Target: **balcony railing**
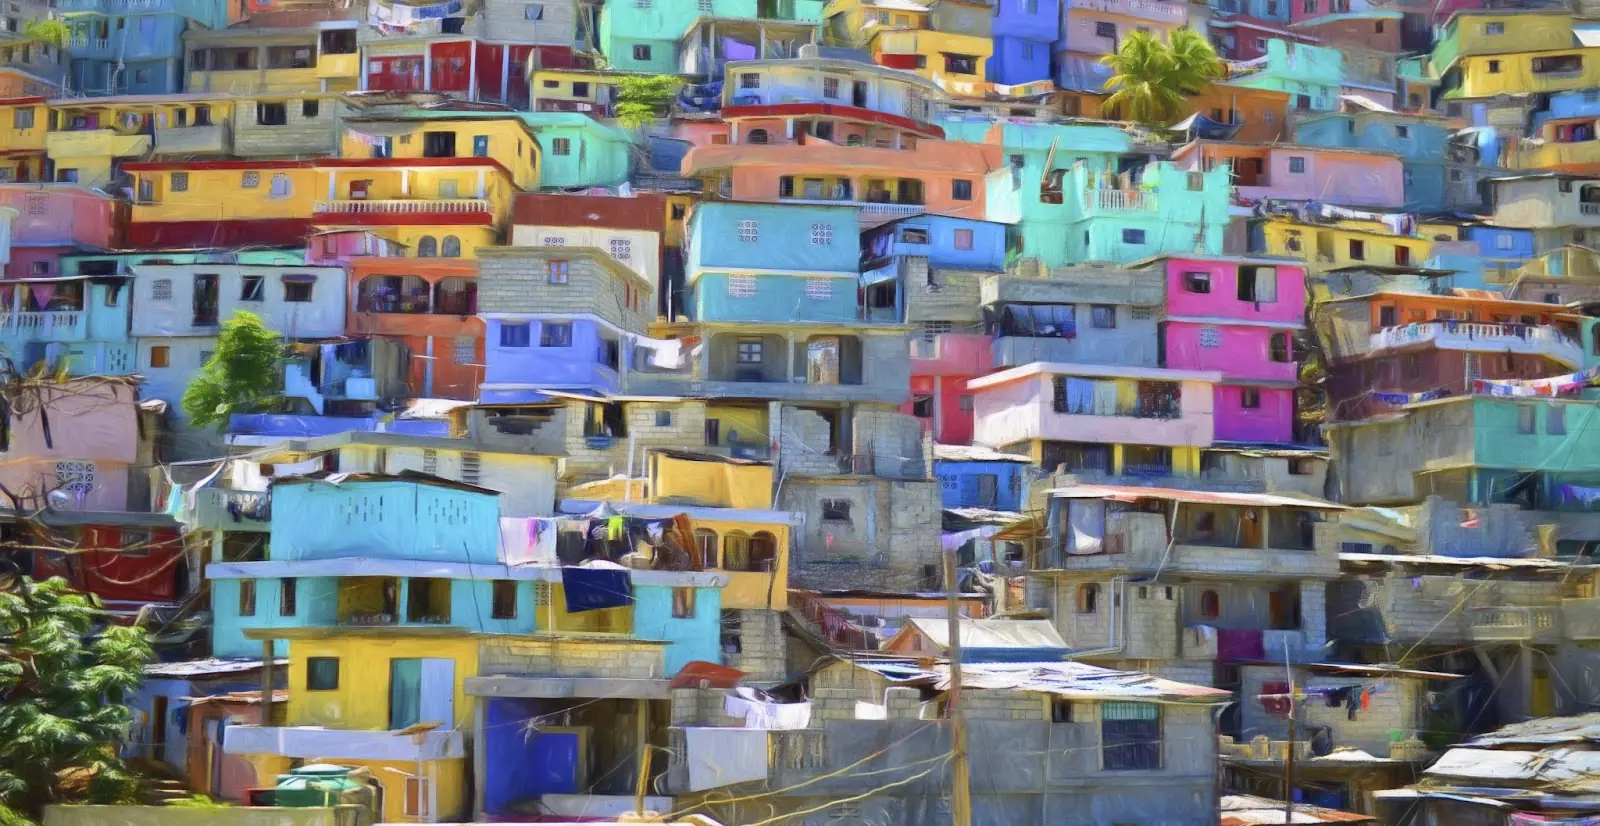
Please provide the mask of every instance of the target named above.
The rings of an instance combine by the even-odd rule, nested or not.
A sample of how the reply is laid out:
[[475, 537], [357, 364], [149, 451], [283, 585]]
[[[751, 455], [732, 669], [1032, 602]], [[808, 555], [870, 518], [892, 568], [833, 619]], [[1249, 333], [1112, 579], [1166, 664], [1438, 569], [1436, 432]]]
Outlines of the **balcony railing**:
[[486, 199], [389, 199], [385, 200], [340, 200], [317, 202], [315, 212], [321, 213], [359, 215], [394, 214], [433, 214], [444, 213], [453, 214], [486, 213], [492, 212], [491, 202]]
[[781, 198], [782, 203], [845, 206], [853, 206], [861, 208], [861, 215], [863, 219], [881, 220], [920, 215], [927, 211], [926, 204], [890, 203], [874, 201], [831, 199]]
[[1487, 607], [1468, 609], [1466, 616], [1469, 638], [1478, 641], [1521, 641], [1545, 639], [1559, 635], [1561, 625], [1561, 609], [1553, 607]]
[[1473, 351], [1506, 352], [1545, 355], [1573, 365], [1580, 365], [1584, 359], [1580, 343], [1551, 327], [1540, 326], [1445, 320], [1386, 328], [1371, 333], [1369, 340], [1369, 352], [1421, 343], [1432, 343], [1439, 348]]
[[1084, 205], [1085, 211], [1148, 211], [1156, 209], [1156, 198], [1154, 194], [1139, 190], [1126, 190], [1098, 189], [1085, 191]]
[[1580, 205], [1580, 212], [1585, 215], [1600, 215], [1600, 203], [1582, 202]]
[[82, 311], [77, 310], [69, 311], [41, 311], [7, 312], [0, 316], [0, 329], [48, 336], [61, 332], [76, 332], [82, 320]]

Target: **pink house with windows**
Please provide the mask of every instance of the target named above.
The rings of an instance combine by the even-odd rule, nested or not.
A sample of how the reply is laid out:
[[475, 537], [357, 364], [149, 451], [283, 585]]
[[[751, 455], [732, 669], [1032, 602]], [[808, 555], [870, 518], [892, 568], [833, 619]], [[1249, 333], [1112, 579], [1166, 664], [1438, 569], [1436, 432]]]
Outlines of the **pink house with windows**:
[[1294, 441], [1294, 393], [1299, 380], [1294, 341], [1305, 325], [1307, 296], [1304, 266], [1292, 259], [1194, 256], [1153, 258], [1135, 265], [1164, 271], [1167, 291], [1166, 319], [1161, 327], [1163, 368], [1220, 372], [1222, 379], [1214, 388], [1214, 438], [1219, 442], [1289, 443]]
[[139, 422], [138, 381], [130, 378], [92, 377], [58, 382], [38, 381], [21, 392], [27, 402], [11, 412], [8, 439], [0, 450], [0, 484], [31, 508], [49, 505], [58, 510], [118, 512], [131, 510], [130, 490], [142, 493], [146, 486], [132, 484], [132, 471], [142, 443]]
[[121, 246], [116, 230], [118, 205], [114, 198], [96, 189], [69, 183], [0, 183], [0, 206], [17, 211], [11, 223], [11, 259], [3, 265], [6, 279], [60, 277], [59, 259], [62, 254], [108, 250]]
[[939, 444], [965, 445], [972, 443], [974, 424], [974, 396], [967, 388], [967, 382], [990, 372], [992, 363], [991, 338], [987, 334], [943, 332], [914, 336], [911, 341], [911, 401], [901, 407], [901, 412], [921, 417]]

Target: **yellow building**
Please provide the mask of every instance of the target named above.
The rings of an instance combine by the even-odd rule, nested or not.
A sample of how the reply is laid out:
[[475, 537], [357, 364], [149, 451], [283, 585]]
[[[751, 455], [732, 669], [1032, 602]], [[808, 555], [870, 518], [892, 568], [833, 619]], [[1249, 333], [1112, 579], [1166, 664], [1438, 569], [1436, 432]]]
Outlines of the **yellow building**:
[[993, 40], [987, 37], [930, 30], [881, 29], [873, 32], [869, 47], [874, 62], [892, 68], [907, 70], [934, 82], [952, 94], [981, 96], [987, 91], [986, 65], [993, 52]]
[[42, 180], [44, 172], [45, 146], [50, 121], [49, 110], [43, 97], [21, 97], [0, 99], [0, 182], [26, 182]]
[[472, 791], [469, 783], [468, 740], [473, 728], [474, 699], [463, 690], [465, 678], [477, 675], [480, 636], [454, 628], [380, 626], [364, 627], [260, 629], [246, 632], [251, 639], [292, 639], [287, 675], [288, 699], [283, 726], [230, 726], [224, 744], [225, 752], [242, 757], [255, 770], [255, 787], [268, 787], [294, 764], [315, 761], [368, 768], [382, 788], [382, 822], [437, 822], [469, 817]]
[[527, 123], [518, 117], [452, 117], [433, 115], [422, 117], [389, 117], [347, 118], [338, 153], [342, 159], [416, 159], [423, 160], [480, 158], [491, 159], [507, 170], [515, 187], [522, 190], [538, 189], [540, 162], [537, 140]]
[[[730, 610], [768, 609], [778, 611], [787, 609], [787, 590], [792, 528], [799, 524], [802, 515], [773, 509], [773, 469], [771, 464], [679, 450], [658, 449], [648, 452], [645, 478], [613, 479], [573, 487], [568, 493], [573, 501], [603, 501], [625, 514], [648, 518], [666, 518], [684, 513], [693, 524], [698, 562], [703, 570], [726, 572], [729, 582], [722, 590], [722, 608]], [[726, 423], [728, 410], [716, 414]]]
[[1305, 261], [1309, 273], [1318, 274], [1334, 269], [1366, 265], [1387, 267], [1394, 266], [1421, 267], [1429, 256], [1435, 237], [1456, 238], [1457, 229], [1449, 225], [1421, 224], [1414, 235], [1396, 235], [1386, 225], [1376, 221], [1344, 221], [1326, 224], [1302, 223], [1288, 218], [1273, 218], [1261, 224], [1265, 255], [1287, 257]]
[[319, 198], [321, 177], [312, 161], [225, 160], [217, 161], [145, 162], [125, 164], [123, 168], [133, 176], [135, 197], [130, 216], [131, 223], [200, 222], [275, 219], [310, 219]]
[[861, 47], [868, 43], [878, 32], [888, 30], [922, 30], [928, 28], [929, 10], [925, 5], [909, 0], [834, 0], [826, 6], [823, 29], [824, 39], [829, 45], [845, 47]]
[[1503, 94], [1519, 95], [1591, 88], [1600, 84], [1600, 48], [1582, 48], [1574, 32], [1573, 16], [1542, 11], [1468, 10], [1455, 13], [1447, 23], [1429, 59], [1430, 75], [1442, 79], [1444, 98], [1483, 98]]
[[617, 94], [617, 78], [624, 75], [636, 74], [644, 77], [649, 74], [614, 71], [558, 68], [552, 69], [530, 65], [528, 75], [532, 112], [582, 112], [597, 118], [611, 117]]
[[54, 167], [55, 180], [103, 187], [112, 184], [114, 163], [122, 159], [148, 157], [153, 147], [153, 113], [148, 107], [123, 105], [112, 99], [90, 99], [79, 101], [53, 101], [50, 105], [50, 127], [45, 139], [45, 151]]

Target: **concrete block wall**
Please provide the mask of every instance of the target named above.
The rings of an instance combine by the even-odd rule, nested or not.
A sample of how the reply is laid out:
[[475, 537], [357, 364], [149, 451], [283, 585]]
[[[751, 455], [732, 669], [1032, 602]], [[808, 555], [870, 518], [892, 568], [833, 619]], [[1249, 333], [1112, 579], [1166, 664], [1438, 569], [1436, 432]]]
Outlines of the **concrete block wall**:
[[1494, 607], [1551, 607], [1559, 605], [1564, 593], [1562, 583], [1554, 580], [1501, 580], [1469, 579], [1440, 575], [1409, 576], [1402, 570], [1381, 578], [1367, 578], [1360, 587], [1363, 602], [1372, 604], [1381, 617], [1384, 629], [1390, 639], [1400, 642], [1428, 639], [1437, 642], [1459, 642], [1467, 639], [1469, 610], [1477, 608]]
[[[929, 566], [936, 572], [940, 562], [940, 501], [937, 481], [895, 481], [862, 477], [810, 478], [787, 476], [780, 490], [779, 509], [804, 513], [806, 522], [799, 532], [798, 552], [791, 566], [791, 580], [797, 587], [828, 588], [879, 588], [898, 591], [922, 591]], [[850, 521], [824, 521], [822, 507], [825, 499], [849, 502]]]
[[[1353, 746], [1379, 757], [1388, 757], [1393, 732], [1397, 730], [1410, 739], [1423, 724], [1427, 683], [1418, 679], [1390, 677], [1381, 681], [1385, 690], [1372, 694], [1368, 709], [1358, 711], [1352, 721], [1345, 706], [1331, 707], [1321, 697], [1309, 697], [1297, 704], [1296, 721], [1302, 732], [1328, 726], [1334, 746]], [[1276, 741], [1287, 737], [1287, 719], [1267, 713], [1259, 697], [1267, 683], [1283, 683], [1286, 678], [1283, 666], [1241, 666], [1240, 717], [1242, 733], [1245, 741], [1263, 733]], [[1380, 681], [1369, 677], [1312, 675], [1297, 670], [1296, 683], [1308, 692], [1348, 686], [1371, 686]]]
[[724, 620], [737, 618], [739, 626], [740, 649], [737, 653], [724, 651], [724, 664], [743, 671], [747, 682], [765, 684], [782, 682], [787, 676], [787, 647], [780, 614], [770, 610], [724, 610]]
[[479, 666], [481, 674], [510, 674], [564, 677], [665, 678], [665, 644], [640, 642], [616, 643], [587, 640], [550, 640], [527, 638], [486, 640], [480, 647]]
[[[948, 321], [958, 328], [969, 324], [975, 328], [969, 332], [978, 332], [977, 325], [981, 323], [980, 289], [984, 272], [940, 268], [932, 271], [931, 278], [926, 258], [913, 257], [906, 260], [905, 281], [906, 322]], [[936, 289], [928, 289], [930, 283]]]
[[[337, 136], [342, 104], [331, 98], [318, 98], [317, 116], [310, 118], [305, 117], [301, 99], [290, 99], [285, 102], [287, 123], [279, 126], [265, 126], [258, 124], [257, 102], [249, 99], [239, 99], [233, 121], [233, 154], [242, 157], [266, 157], [308, 155], [337, 155]], [[326, 189], [315, 193], [316, 200], [326, 199]], [[348, 193], [336, 193], [335, 199], [347, 199]]]
[[858, 409], [852, 418], [853, 456], [871, 456], [871, 472], [878, 476], [901, 479], [928, 479], [931, 473], [923, 453], [923, 424], [920, 419], [889, 409]]
[[[565, 424], [565, 456], [558, 482], [558, 497], [572, 486], [605, 479], [628, 471], [628, 455], [631, 438], [634, 477], [645, 474], [645, 458], [648, 450], [656, 448], [692, 449], [705, 446], [705, 401], [685, 399], [662, 402], [624, 402], [624, 414], [628, 435], [612, 439], [608, 447], [592, 448], [584, 434], [585, 419], [584, 402], [569, 403]], [[658, 424], [660, 412], [668, 413], [667, 424]]]
[[840, 473], [840, 457], [826, 452], [830, 441], [830, 429], [827, 421], [813, 411], [785, 406], [779, 414], [779, 475], [820, 476], [832, 476]]
[[[641, 288], [623, 275], [624, 267], [607, 259], [598, 251], [579, 248], [501, 247], [483, 250], [479, 252], [478, 306], [481, 313], [591, 314], [627, 331], [642, 333], [656, 312], [653, 292], [648, 290], [630, 306], [625, 302], [628, 288]], [[550, 284], [548, 267], [551, 260], [568, 261], [568, 283]]]

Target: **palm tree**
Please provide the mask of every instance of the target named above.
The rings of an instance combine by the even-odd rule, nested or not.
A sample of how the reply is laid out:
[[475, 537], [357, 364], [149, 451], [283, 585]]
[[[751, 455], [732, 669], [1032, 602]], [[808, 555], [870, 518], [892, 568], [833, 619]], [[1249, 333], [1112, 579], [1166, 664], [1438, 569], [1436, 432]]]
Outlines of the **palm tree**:
[[1106, 81], [1105, 88], [1114, 92], [1101, 106], [1106, 113], [1123, 112], [1128, 119], [1165, 127], [1188, 111], [1185, 98], [1205, 91], [1213, 81], [1223, 76], [1225, 71], [1212, 46], [1203, 36], [1188, 28], [1180, 28], [1171, 33], [1166, 44], [1146, 32], [1134, 32], [1121, 45], [1118, 51], [1102, 58], [1102, 63], [1112, 68], [1113, 76]]

